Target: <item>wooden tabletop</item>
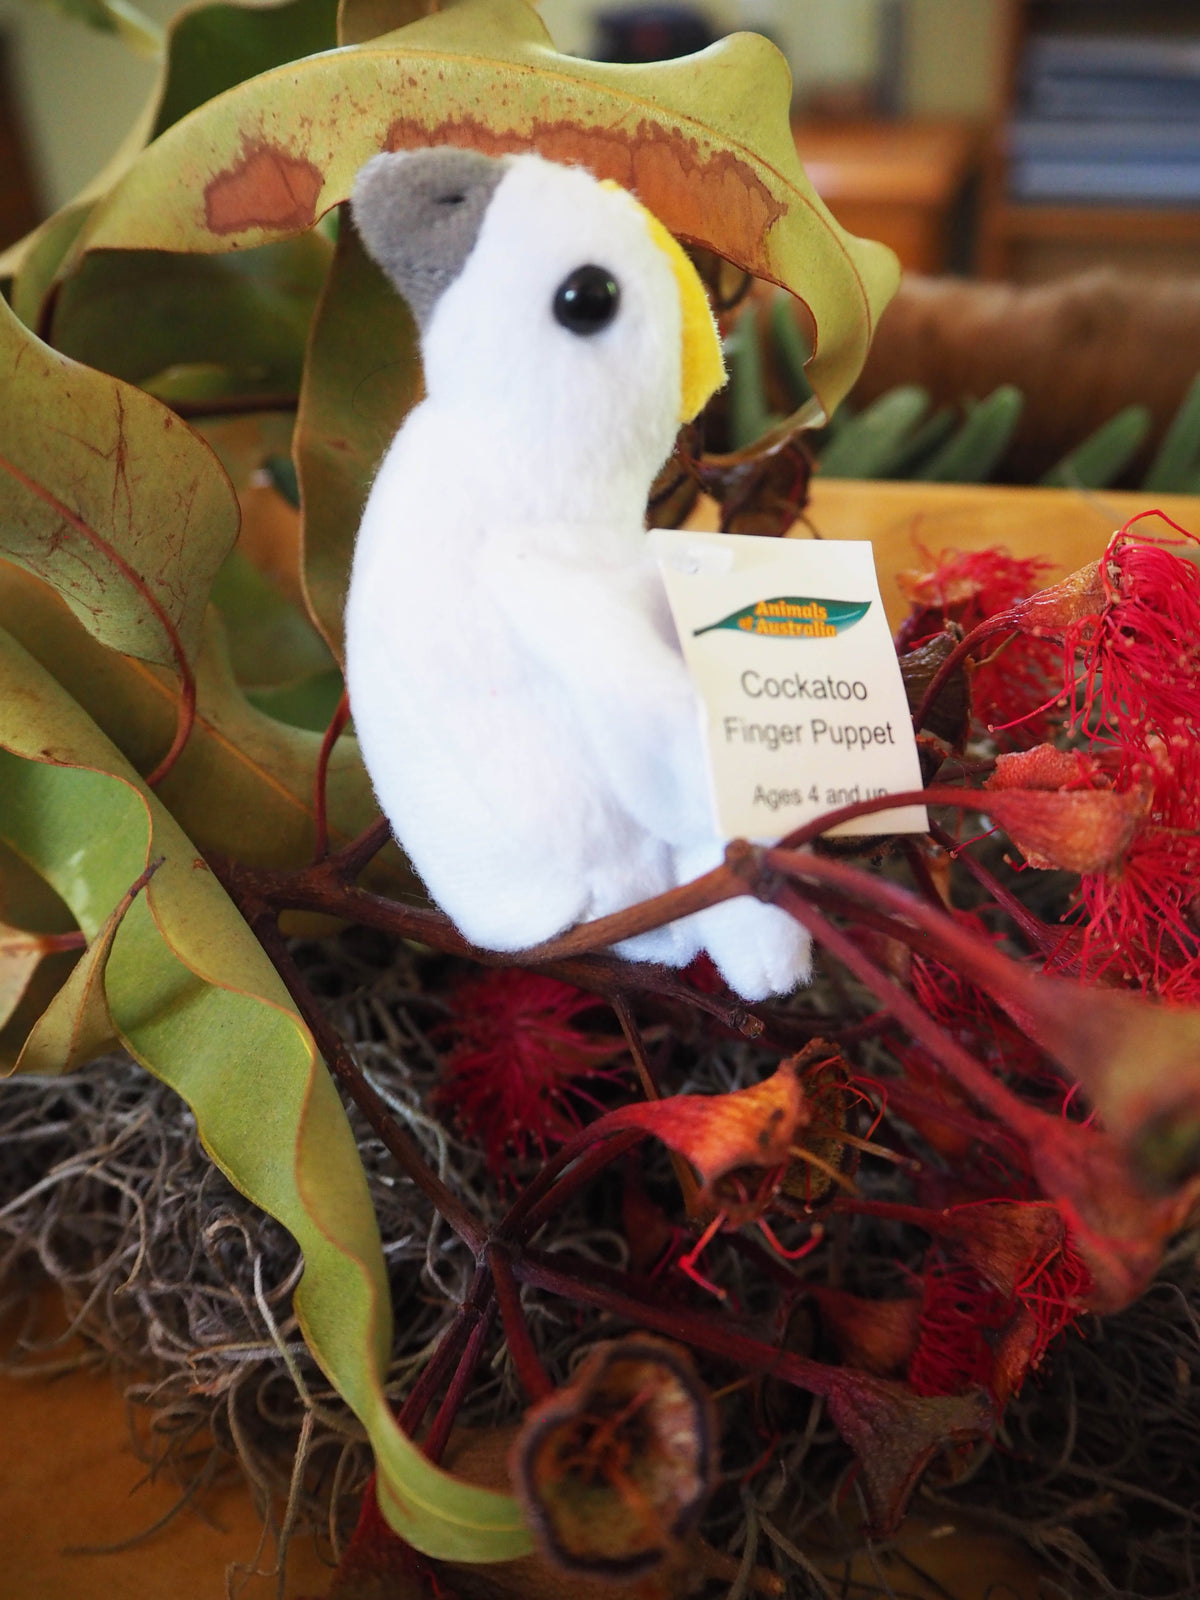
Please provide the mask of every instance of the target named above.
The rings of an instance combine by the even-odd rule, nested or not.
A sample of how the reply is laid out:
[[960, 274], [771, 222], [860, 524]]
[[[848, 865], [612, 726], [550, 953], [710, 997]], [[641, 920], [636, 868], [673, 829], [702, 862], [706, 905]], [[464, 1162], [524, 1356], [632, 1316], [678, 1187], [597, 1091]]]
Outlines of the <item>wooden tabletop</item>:
[[[829, 540], [870, 540], [874, 546], [882, 597], [891, 627], [897, 628], [908, 610], [895, 580], [898, 571], [923, 565], [921, 547], [935, 554], [946, 548], [977, 550], [1001, 544], [1017, 557], [1042, 556], [1056, 565], [1049, 582], [1099, 557], [1111, 533], [1137, 512], [1157, 506], [1182, 525], [1200, 535], [1200, 497], [1122, 492], [1079, 492], [1055, 489], [821, 479], [819, 472], [813, 481], [806, 522], [796, 523], [792, 536], [811, 537], [814, 530]], [[716, 528], [717, 514], [712, 502], [702, 502], [689, 520], [689, 527]], [[1169, 527], [1148, 520], [1145, 531], [1171, 537]]]

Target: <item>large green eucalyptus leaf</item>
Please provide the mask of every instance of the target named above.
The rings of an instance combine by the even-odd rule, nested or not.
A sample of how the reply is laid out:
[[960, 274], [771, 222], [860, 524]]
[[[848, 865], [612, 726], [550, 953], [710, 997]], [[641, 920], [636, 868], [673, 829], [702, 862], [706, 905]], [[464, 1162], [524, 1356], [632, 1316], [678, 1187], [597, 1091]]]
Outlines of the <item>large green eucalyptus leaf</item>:
[[356, 531], [374, 473], [404, 414], [420, 396], [421, 380], [416, 330], [409, 310], [364, 250], [347, 216], [340, 231], [334, 262], [312, 328], [293, 445], [303, 509], [304, 583], [310, 611], [336, 655], [341, 655], [346, 589]]
[[[14, 272], [10, 299], [13, 311], [31, 330], [38, 331], [46, 298], [64, 255], [87, 219], [93, 203], [85, 200], [71, 203], [49, 218], [9, 253], [16, 264], [18, 251], [21, 258]], [[0, 270], [0, 278], [6, 275]]]
[[[178, 761], [156, 790], [203, 853], [217, 852], [251, 864], [274, 867], [302, 866], [313, 853], [313, 783], [321, 736], [283, 723], [253, 707], [233, 679], [219, 617], [210, 612], [197, 662], [197, 715], [192, 735]], [[144, 771], [171, 734], [176, 688], [167, 672], [100, 647], [46, 586], [0, 561], [0, 623], [83, 708], [133, 767]], [[330, 829], [335, 845], [356, 835], [376, 820], [378, 809], [354, 739], [345, 733], [332, 751], [327, 787]], [[415, 879], [397, 850], [389, 849], [373, 865], [371, 883], [382, 891], [412, 893]]]
[[168, 401], [189, 396], [169, 387], [172, 369], [203, 368], [217, 380], [205, 385], [203, 400], [220, 401], [232, 395], [277, 396], [284, 405], [298, 394], [309, 324], [332, 256], [332, 245], [321, 233], [314, 232], [275, 244], [219, 257], [173, 255], [158, 251], [107, 252], [90, 255], [58, 292], [48, 338], [55, 348], [77, 361], [146, 388]]
[[115, 937], [140, 885], [131, 884], [92, 938], [78, 963], [29, 1031], [20, 1048], [14, 1071], [58, 1075], [83, 1065], [119, 1043], [105, 994], [104, 975]]
[[211, 597], [225, 625], [229, 660], [236, 682], [248, 689], [275, 688], [293, 684], [334, 667], [329, 651], [304, 611], [287, 599], [239, 548], [233, 552], [216, 577]]
[[[381, 1486], [393, 1518], [411, 1544], [433, 1556], [472, 1561], [500, 1561], [527, 1552], [531, 1543], [512, 1498], [462, 1484], [437, 1468], [397, 1428], [382, 1388], [391, 1340], [391, 1312], [378, 1229], [352, 1132], [309, 1034], [263, 950], [172, 817], [78, 705], [8, 636], [0, 632], [0, 836], [55, 887], [91, 939], [104, 934], [116, 907], [126, 905], [103, 966], [104, 996], [115, 1034], [147, 1068], [178, 1091], [194, 1112], [201, 1139], [216, 1164], [244, 1194], [288, 1228], [304, 1253], [305, 1271], [295, 1294], [295, 1309], [314, 1357], [362, 1422], [374, 1446]], [[153, 862], [158, 868], [130, 904], [129, 891]]]
[[791, 80], [783, 55], [760, 35], [735, 34], [696, 56], [644, 66], [591, 63], [559, 54], [526, 0], [466, 0], [379, 39], [299, 61], [239, 85], [182, 119], [146, 150], [91, 217], [71, 252], [76, 260], [88, 249], [138, 248], [214, 252], [264, 243], [305, 229], [349, 193], [354, 174], [377, 151], [449, 142], [495, 152], [534, 148], [552, 159], [580, 163], [633, 189], [673, 232], [800, 296], [811, 314], [816, 336], [808, 377], [828, 412], [860, 370], [876, 318], [895, 287], [899, 271], [891, 251], [847, 234], [824, 207], [799, 163], [790, 126]]
[[211, 581], [236, 539], [241, 515], [231, 486], [211, 449], [167, 408], [139, 390], [67, 359], [38, 340], [0, 299], [0, 552], [55, 587], [85, 627], [108, 648], [180, 670], [195, 654]]
[[337, 18], [337, 41], [339, 45], [357, 44], [393, 31], [440, 9], [439, 0], [340, 0]]
[[189, 6], [175, 17], [168, 36], [166, 70], [160, 87], [151, 137], [155, 138], [187, 114], [232, 87], [275, 66], [332, 48], [338, 43], [336, 32], [337, 0], [284, 0], [283, 5], [205, 4]]
[[97, 199], [109, 191], [148, 143], [189, 112], [225, 90], [270, 68], [335, 45], [335, 0], [284, 0], [283, 4], [230, 5], [225, 3], [192, 5], [177, 13], [168, 26], [163, 65], [157, 84], [116, 154], [73, 201], [0, 255], [0, 280], [14, 279], [12, 301], [23, 321], [36, 328], [46, 293], [68, 245]]

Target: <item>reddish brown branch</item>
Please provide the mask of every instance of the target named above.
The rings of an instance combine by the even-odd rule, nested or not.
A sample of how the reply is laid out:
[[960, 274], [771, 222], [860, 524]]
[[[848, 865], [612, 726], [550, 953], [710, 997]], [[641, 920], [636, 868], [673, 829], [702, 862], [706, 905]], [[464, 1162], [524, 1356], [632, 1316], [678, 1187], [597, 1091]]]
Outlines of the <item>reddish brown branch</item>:
[[653, 1299], [621, 1274], [592, 1262], [575, 1262], [561, 1254], [550, 1256], [530, 1251], [514, 1262], [513, 1272], [517, 1281], [578, 1303], [593, 1305], [613, 1315], [652, 1329], [752, 1372], [766, 1373], [813, 1393], [827, 1395], [846, 1380], [846, 1369], [835, 1368], [753, 1338], [730, 1325], [730, 1319]]
[[314, 778], [313, 804], [314, 820], [314, 860], [318, 862], [326, 858], [328, 851], [328, 817], [327, 792], [328, 770], [334, 746], [350, 719], [348, 693], [344, 689], [324, 734], [318, 754]]
[[328, 858], [329, 867], [343, 883], [351, 884], [392, 838], [391, 826], [386, 817], [380, 816], [374, 823]]
[[966, 869], [999, 907], [1004, 910], [1037, 951], [1051, 961], [1062, 955], [1067, 939], [1063, 931], [1047, 924], [1026, 908], [1004, 884], [944, 829], [935, 823], [931, 825], [931, 837], [957, 860], [961, 861]]
[[487, 1259], [492, 1271], [496, 1296], [510, 1356], [530, 1403], [535, 1403], [548, 1397], [554, 1388], [533, 1342], [520, 1298], [519, 1289], [513, 1274], [511, 1257], [503, 1246], [493, 1244], [488, 1248]]
[[519, 1196], [493, 1233], [493, 1239], [509, 1242], [530, 1237], [552, 1212], [560, 1209], [575, 1192], [647, 1136], [643, 1129], [626, 1130], [609, 1137], [589, 1137], [586, 1129], [552, 1155], [537, 1175]]
[[438, 1390], [462, 1354], [479, 1314], [479, 1306], [473, 1302], [476, 1286], [484, 1286], [484, 1276], [477, 1273], [468, 1299], [458, 1306], [452, 1320], [420, 1374], [398, 1413], [397, 1424], [410, 1437], [416, 1434]]
[[981, 645], [1002, 632], [1014, 633], [1012, 612], [1003, 612], [982, 621], [958, 643], [939, 665], [927, 686], [912, 720], [914, 731], [919, 733], [924, 726], [938, 696], [953, 675]]
[[[430, 1460], [436, 1463], [441, 1459], [461, 1406], [479, 1363], [495, 1316], [495, 1300], [489, 1293], [487, 1301], [479, 1311], [447, 1390], [422, 1445], [423, 1451]], [[482, 1270], [477, 1273], [477, 1280], [486, 1273]]]
[[[552, 960], [545, 955], [550, 944], [511, 954], [483, 950], [468, 943], [444, 914], [431, 908], [394, 901], [347, 882], [388, 839], [387, 825], [382, 819], [343, 851], [304, 869], [284, 871], [252, 867], [213, 855], [208, 860], [233, 900], [252, 921], [253, 908], [314, 911], [421, 943], [444, 954], [466, 957], [489, 967], [535, 967], [543, 973], [610, 999], [622, 993], [642, 993], [700, 1010], [734, 1033], [751, 1039], [764, 1037], [766, 1022], [737, 999], [708, 995], [690, 987], [669, 970], [647, 963], [632, 963], [604, 952]], [[578, 928], [568, 937], [584, 946], [603, 942], [605, 918]], [[795, 1035], [797, 1019], [782, 1017], [777, 1022], [784, 1034]], [[663, 921], [686, 912], [669, 910]]]

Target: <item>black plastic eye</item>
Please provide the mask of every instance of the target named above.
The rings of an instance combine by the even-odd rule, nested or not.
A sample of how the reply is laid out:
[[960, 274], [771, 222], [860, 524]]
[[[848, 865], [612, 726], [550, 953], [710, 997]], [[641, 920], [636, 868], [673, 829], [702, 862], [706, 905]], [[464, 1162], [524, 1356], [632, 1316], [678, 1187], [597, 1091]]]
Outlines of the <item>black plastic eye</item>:
[[620, 299], [620, 287], [608, 269], [589, 264], [575, 269], [559, 286], [554, 296], [553, 311], [556, 320], [570, 332], [582, 336], [595, 334], [608, 325], [616, 314]]

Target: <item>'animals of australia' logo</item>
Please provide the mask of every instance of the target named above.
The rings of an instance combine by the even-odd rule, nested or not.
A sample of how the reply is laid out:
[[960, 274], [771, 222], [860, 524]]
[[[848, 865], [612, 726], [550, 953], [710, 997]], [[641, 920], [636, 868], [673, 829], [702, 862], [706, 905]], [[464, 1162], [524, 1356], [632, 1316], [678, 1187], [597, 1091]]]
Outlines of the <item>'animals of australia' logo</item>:
[[845, 601], [797, 597], [774, 597], [745, 607], [710, 625], [694, 630], [693, 637], [721, 629], [762, 636], [802, 639], [830, 639], [854, 626], [869, 610], [871, 602]]

